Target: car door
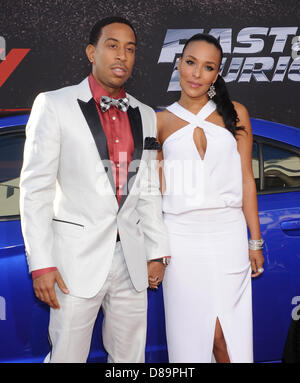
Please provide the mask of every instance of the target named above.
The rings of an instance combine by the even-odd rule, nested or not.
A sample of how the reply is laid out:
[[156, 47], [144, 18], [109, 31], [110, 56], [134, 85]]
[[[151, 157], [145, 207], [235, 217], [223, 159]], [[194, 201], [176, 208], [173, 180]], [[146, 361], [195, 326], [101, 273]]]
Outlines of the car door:
[[254, 136], [253, 155], [253, 168], [258, 194], [259, 213], [262, 236], [265, 240], [264, 254], [265, 260], [265, 272], [259, 277], [253, 280], [253, 310], [254, 332], [254, 355], [255, 361], [276, 361], [281, 359], [295, 301], [295, 297], [300, 296], [300, 152], [299, 148], [276, 141], [258, 136]]
[[33, 319], [31, 309], [34, 302], [33, 297], [31, 283], [27, 270], [24, 252], [24, 244], [21, 231], [19, 213], [19, 181], [20, 171], [22, 164], [23, 148], [25, 139], [24, 126], [20, 125], [0, 129], [0, 293], [2, 304], [2, 312], [0, 324], [0, 337], [1, 341], [0, 356], [0, 361], [10, 361], [23, 360], [27, 358], [29, 352], [31, 339], [32, 335], [30, 331]]

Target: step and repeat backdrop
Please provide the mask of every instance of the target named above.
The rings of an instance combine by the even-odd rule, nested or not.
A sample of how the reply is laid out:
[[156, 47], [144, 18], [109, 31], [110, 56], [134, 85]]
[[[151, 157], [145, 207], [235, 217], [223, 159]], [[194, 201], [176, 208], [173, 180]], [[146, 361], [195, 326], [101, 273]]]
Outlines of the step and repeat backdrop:
[[135, 68], [126, 89], [142, 101], [155, 108], [166, 106], [179, 98], [179, 88], [177, 62], [186, 39], [198, 32], [210, 33], [219, 39], [224, 51], [224, 57], [221, 70], [232, 98], [244, 104], [253, 117], [300, 127], [299, 97], [300, 85], [300, 6], [299, 0], [259, 0], [250, 2], [246, 0], [154, 0], [150, 1], [132, 0], [79, 1], [63, 0], [28, 0], [1, 1], [0, 17], [0, 109], [17, 109], [30, 108], [35, 97], [39, 92], [55, 89], [80, 82], [90, 71], [90, 65], [85, 54], [90, 29], [98, 19], [114, 15], [126, 17], [135, 26], [138, 36], [138, 45]]

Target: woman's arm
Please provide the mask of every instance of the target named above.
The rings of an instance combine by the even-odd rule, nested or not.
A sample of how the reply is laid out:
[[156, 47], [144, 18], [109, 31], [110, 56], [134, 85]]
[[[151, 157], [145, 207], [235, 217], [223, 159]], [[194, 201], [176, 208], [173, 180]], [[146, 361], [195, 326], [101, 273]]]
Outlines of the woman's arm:
[[[160, 189], [162, 196], [165, 190], [165, 180], [163, 172], [163, 153], [162, 148], [160, 151], [159, 149], [157, 154], [158, 166], [159, 173]], [[156, 113], [157, 119], [157, 135], [156, 139], [162, 146], [161, 133], [163, 122], [163, 112], [158, 112]]]
[[[148, 262], [148, 277], [149, 287], [152, 289], [157, 290], [159, 285], [162, 281], [164, 277], [165, 269], [165, 264], [158, 262], [152, 260]], [[158, 164], [159, 179], [160, 185], [160, 191], [162, 195], [164, 191], [163, 184], [164, 180], [162, 167], [163, 161], [163, 157], [162, 150], [158, 150], [157, 156]], [[161, 124], [160, 112], [156, 113], [157, 121], [157, 135], [156, 140], [161, 144], [160, 136]]]
[[[256, 240], [261, 238], [260, 226], [258, 212], [256, 188], [252, 167], [252, 150], [253, 138], [250, 119], [247, 109], [241, 104], [233, 102], [239, 118], [239, 125], [245, 128], [237, 132], [237, 144], [241, 159], [243, 186], [243, 210], [250, 233], [250, 238]], [[264, 259], [262, 252], [262, 250], [249, 250], [249, 255], [253, 272], [252, 276], [255, 277], [261, 274], [257, 270], [263, 267]]]

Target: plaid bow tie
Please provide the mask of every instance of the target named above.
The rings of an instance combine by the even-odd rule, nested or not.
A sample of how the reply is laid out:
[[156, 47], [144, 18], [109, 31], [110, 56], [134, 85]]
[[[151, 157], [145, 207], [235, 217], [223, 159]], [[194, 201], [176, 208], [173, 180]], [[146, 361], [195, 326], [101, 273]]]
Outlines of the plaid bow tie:
[[129, 100], [126, 98], [114, 99], [107, 96], [101, 96], [100, 103], [101, 109], [104, 113], [105, 112], [112, 106], [113, 106], [117, 107], [120, 110], [124, 112], [125, 112], [128, 110], [129, 106]]

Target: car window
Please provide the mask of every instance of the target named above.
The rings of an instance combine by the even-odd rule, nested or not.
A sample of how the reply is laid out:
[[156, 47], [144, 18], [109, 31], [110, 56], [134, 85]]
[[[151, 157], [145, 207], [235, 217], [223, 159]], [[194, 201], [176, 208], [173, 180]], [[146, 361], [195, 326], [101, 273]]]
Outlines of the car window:
[[262, 147], [264, 163], [263, 165], [264, 171], [264, 190], [283, 189], [296, 188], [300, 187], [300, 156], [296, 153], [292, 151], [274, 146], [263, 143]]
[[18, 219], [19, 215], [19, 186], [20, 174], [23, 158], [23, 152], [25, 137], [23, 133], [8, 133], [0, 135], [0, 221], [14, 219]]

